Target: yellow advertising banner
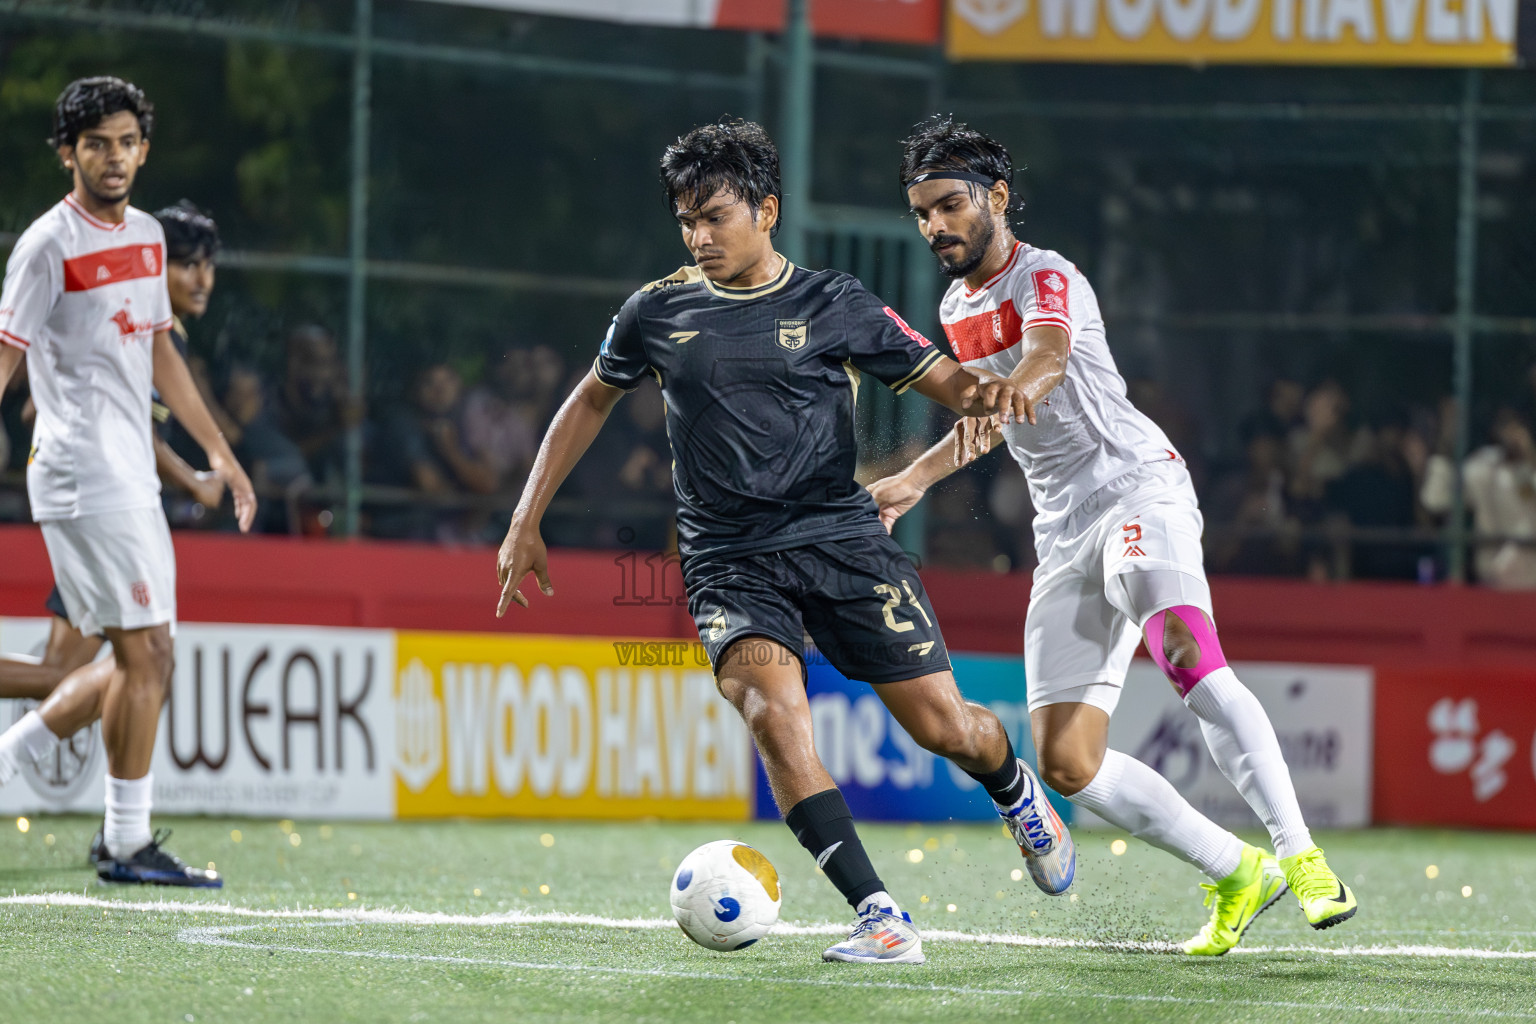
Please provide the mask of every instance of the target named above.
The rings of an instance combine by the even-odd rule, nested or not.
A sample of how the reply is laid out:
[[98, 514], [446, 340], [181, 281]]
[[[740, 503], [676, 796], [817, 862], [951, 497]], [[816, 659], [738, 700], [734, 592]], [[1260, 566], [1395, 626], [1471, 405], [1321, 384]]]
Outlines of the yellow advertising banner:
[[744, 820], [752, 815], [755, 786], [754, 751], [738, 714], [719, 695], [700, 645], [674, 641], [398, 631], [394, 687], [397, 817], [498, 816]]
[[953, 59], [1105, 62], [1355, 64], [1414, 66], [1490, 66], [1515, 64], [1517, 0], [951, 0], [948, 18], [948, 55]]

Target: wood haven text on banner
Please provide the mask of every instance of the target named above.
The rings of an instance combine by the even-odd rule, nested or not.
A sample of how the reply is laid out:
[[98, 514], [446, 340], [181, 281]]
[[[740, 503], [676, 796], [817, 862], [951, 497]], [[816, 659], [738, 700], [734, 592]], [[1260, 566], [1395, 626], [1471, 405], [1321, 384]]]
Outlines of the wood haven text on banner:
[[1413, 66], [1496, 66], [1516, 63], [1517, 0], [950, 0], [947, 53], [952, 59], [1104, 62], [1357, 64]]
[[746, 820], [752, 815], [755, 752], [738, 714], [719, 694], [701, 646], [684, 642], [398, 631], [394, 690], [397, 817], [508, 816]]

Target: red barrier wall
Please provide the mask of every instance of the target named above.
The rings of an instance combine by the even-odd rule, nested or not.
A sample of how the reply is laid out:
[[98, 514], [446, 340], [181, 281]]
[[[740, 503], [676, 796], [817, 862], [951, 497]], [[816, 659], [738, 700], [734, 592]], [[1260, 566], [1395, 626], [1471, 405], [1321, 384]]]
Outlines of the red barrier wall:
[[[488, 548], [460, 549], [401, 543], [323, 541], [177, 533], [179, 613], [184, 620], [482, 631], [507, 631], [695, 638], [675, 564], [652, 559], [664, 572], [656, 581], [643, 556], [631, 556], [620, 566], [617, 553], [557, 551], [550, 556], [555, 599], [544, 598], [530, 580], [523, 588], [533, 607], [496, 619], [495, 551]], [[1493, 665], [1536, 667], [1536, 593], [1511, 594], [1463, 587], [1378, 583], [1323, 585], [1274, 579], [1222, 578], [1212, 582], [1225, 653], [1235, 659], [1409, 667]], [[1029, 590], [1028, 576], [928, 570], [922, 574], [952, 650], [1019, 653]], [[33, 526], [0, 527], [0, 615], [39, 615], [52, 579], [40, 532]]]
[[[1374, 819], [1384, 823], [1536, 827], [1531, 804], [1536, 771], [1536, 594], [1509, 594], [1464, 587], [1358, 583], [1324, 586], [1285, 580], [1224, 578], [1212, 581], [1223, 646], [1232, 659], [1370, 665], [1376, 668]], [[491, 549], [178, 533], [179, 617], [188, 621], [300, 624], [435, 630], [695, 638], [675, 561], [609, 552], [555, 551], [549, 564], [557, 596], [545, 599], [530, 579], [523, 588], [533, 606], [496, 620], [495, 552]], [[1028, 576], [928, 570], [922, 573], [951, 650], [1019, 654], [1030, 585]], [[36, 527], [0, 527], [0, 615], [37, 616], [52, 582], [46, 551]]]
[[[545, 599], [531, 582], [523, 588], [533, 606], [527, 610], [512, 607], [503, 621], [494, 617], [498, 594], [494, 549], [360, 541], [329, 541], [179, 532], [174, 536], [178, 567], [178, 615], [186, 621], [265, 623], [442, 630], [697, 637], [684, 607], [670, 603], [614, 607], [615, 598], [622, 599], [619, 570], [611, 553], [555, 552], [550, 565], [557, 599]], [[0, 527], [0, 615], [39, 615], [53, 578], [40, 531], [34, 527]], [[681, 583], [674, 565], [670, 593], [681, 594]], [[649, 593], [649, 569], [641, 559], [637, 565]]]

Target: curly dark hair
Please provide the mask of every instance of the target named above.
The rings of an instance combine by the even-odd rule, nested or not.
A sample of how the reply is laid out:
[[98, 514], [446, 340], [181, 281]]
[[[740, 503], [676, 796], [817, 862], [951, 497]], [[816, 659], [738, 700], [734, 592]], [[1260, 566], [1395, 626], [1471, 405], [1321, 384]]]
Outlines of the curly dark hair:
[[162, 209], [153, 214], [165, 231], [168, 259], [178, 261], [200, 258], [210, 259], [216, 256], [221, 246], [217, 225], [211, 216], [187, 199], [182, 199], [177, 204]]
[[154, 124], [154, 108], [141, 89], [129, 82], [109, 75], [75, 80], [67, 86], [56, 101], [53, 118], [53, 132], [49, 142], [52, 147], [74, 146], [82, 132], [94, 127], [113, 114], [124, 111], [132, 112], [137, 118], [142, 136], [147, 140], [151, 137]]
[[[1013, 190], [1014, 169], [1008, 149], [993, 138], [948, 115], [936, 115], [913, 126], [912, 134], [902, 141], [903, 150], [900, 168], [900, 180], [903, 184], [922, 171], [955, 170], [986, 175], [994, 181], [1004, 181], [1010, 188], [1010, 211], [1020, 210], [1023, 205]], [[979, 190], [983, 187], [975, 184], [972, 189]]]
[[[667, 147], [660, 161], [660, 177], [665, 190], [670, 213], [676, 213], [680, 196], [699, 204], [722, 190], [747, 203], [755, 218], [768, 196], [778, 197], [782, 208], [783, 201], [778, 150], [765, 130], [757, 123], [735, 118], [723, 118], [717, 122], [695, 128]], [[776, 236], [783, 214], [774, 225], [770, 234]]]

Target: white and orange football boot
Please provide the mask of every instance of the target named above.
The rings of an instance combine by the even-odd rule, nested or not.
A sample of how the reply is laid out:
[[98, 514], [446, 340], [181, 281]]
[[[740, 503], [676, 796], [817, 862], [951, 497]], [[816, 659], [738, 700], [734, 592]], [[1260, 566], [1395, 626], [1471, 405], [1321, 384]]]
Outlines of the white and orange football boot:
[[925, 959], [920, 936], [909, 915], [893, 905], [881, 905], [882, 900], [871, 898], [859, 906], [860, 916], [849, 937], [827, 949], [823, 955], [823, 960], [856, 963], [924, 963]]

